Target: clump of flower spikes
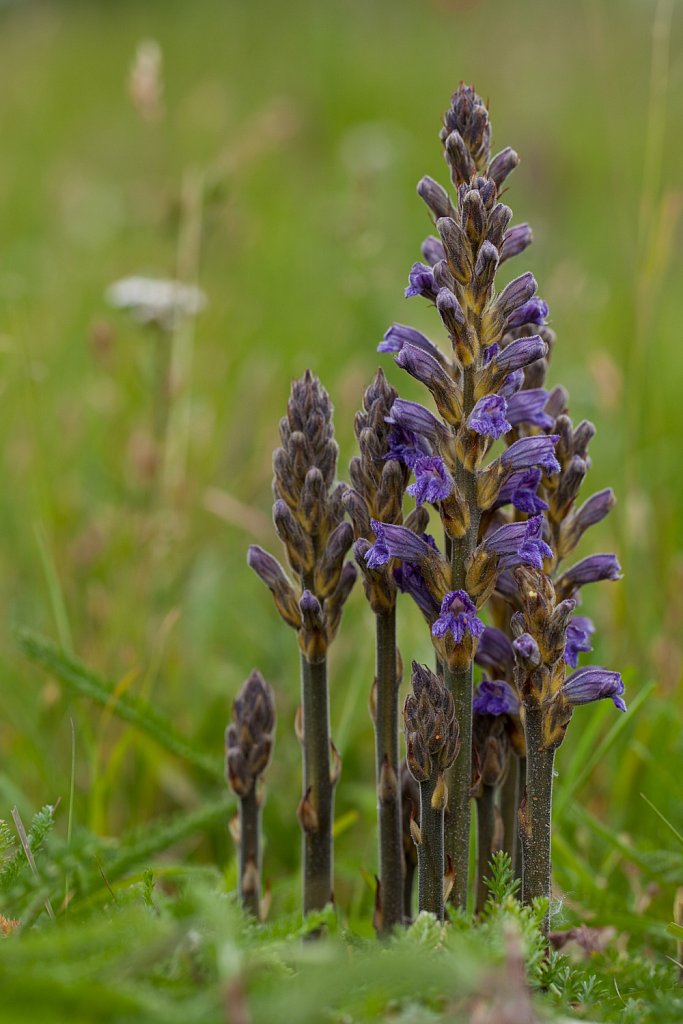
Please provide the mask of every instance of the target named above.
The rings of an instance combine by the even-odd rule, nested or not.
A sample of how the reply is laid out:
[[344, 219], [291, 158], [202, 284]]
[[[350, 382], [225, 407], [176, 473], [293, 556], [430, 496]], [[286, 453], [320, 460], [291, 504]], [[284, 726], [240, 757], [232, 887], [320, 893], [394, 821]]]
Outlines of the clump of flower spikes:
[[[399, 587], [411, 594], [430, 624], [438, 658], [452, 674], [469, 670], [484, 628], [478, 613], [490, 597], [493, 620], [509, 634], [511, 612], [521, 601], [516, 567], [554, 573], [588, 528], [605, 516], [615, 502], [611, 489], [597, 493], [576, 510], [575, 500], [589, 464], [586, 447], [595, 429], [586, 421], [574, 429], [566, 413], [566, 393], [559, 387], [549, 394], [543, 386], [555, 334], [546, 326], [548, 307], [537, 295], [534, 277], [525, 272], [496, 294], [494, 282], [499, 265], [524, 251], [533, 238], [528, 224], [510, 227], [511, 209], [497, 200], [500, 188], [519, 160], [509, 147], [490, 160], [490, 126], [487, 109], [471, 88], [462, 85], [453, 97], [441, 134], [456, 200], [431, 178], [423, 178], [417, 189], [432, 214], [438, 233], [423, 242], [424, 262], [412, 266], [406, 296], [422, 296], [434, 304], [452, 344], [449, 356], [413, 327], [395, 323], [387, 332], [378, 350], [394, 353], [396, 363], [430, 390], [438, 415], [418, 403], [397, 399], [389, 415], [395, 431], [389, 457], [402, 459], [416, 474], [409, 491], [419, 504], [430, 503], [440, 512], [451, 562], [439, 553], [433, 538], [374, 521], [375, 543], [365, 555], [370, 568], [390, 564]], [[612, 695], [619, 708], [623, 686], [619, 675], [591, 667], [561, 682], [564, 705]], [[578, 588], [589, 581], [619, 578], [619, 565], [612, 554], [586, 557], [556, 580], [559, 597], [572, 597], [572, 613]], [[591, 621], [568, 613], [563, 635], [562, 664], [576, 667], [579, 652], [590, 650]], [[506, 449], [484, 466], [491, 445], [502, 436]], [[507, 658], [507, 681], [515, 683], [514, 659]]]

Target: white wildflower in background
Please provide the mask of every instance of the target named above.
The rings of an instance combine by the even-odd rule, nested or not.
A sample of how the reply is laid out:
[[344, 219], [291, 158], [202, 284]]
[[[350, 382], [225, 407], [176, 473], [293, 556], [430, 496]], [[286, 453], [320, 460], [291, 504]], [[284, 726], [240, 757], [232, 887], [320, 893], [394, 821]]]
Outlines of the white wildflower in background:
[[107, 289], [106, 296], [108, 302], [114, 307], [129, 310], [137, 321], [144, 324], [153, 323], [167, 330], [172, 330], [181, 318], [197, 316], [206, 306], [206, 296], [198, 287], [167, 279], [157, 279], [138, 276], [133, 276], [116, 281]]

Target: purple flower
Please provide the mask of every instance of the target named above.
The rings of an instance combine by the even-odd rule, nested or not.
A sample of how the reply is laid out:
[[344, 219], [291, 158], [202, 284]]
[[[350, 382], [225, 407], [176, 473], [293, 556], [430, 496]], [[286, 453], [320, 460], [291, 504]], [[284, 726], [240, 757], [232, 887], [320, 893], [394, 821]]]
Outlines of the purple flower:
[[443, 357], [439, 349], [419, 331], [409, 326], [401, 324], [393, 324], [384, 334], [383, 339], [378, 346], [377, 351], [382, 353], [393, 352], [400, 352], [405, 344], [410, 344], [428, 353], [437, 359]]
[[438, 291], [436, 299], [437, 310], [445, 327], [450, 334], [457, 335], [460, 330], [465, 323], [465, 314], [456, 297], [448, 287], [441, 287]]
[[431, 267], [425, 265], [419, 262], [415, 262], [412, 267], [409, 274], [409, 283], [405, 291], [405, 297], [422, 296], [435, 302], [437, 289]]
[[540, 469], [532, 468], [515, 472], [511, 475], [503, 485], [494, 504], [494, 509], [509, 503], [519, 510], [530, 515], [536, 515], [549, 508], [548, 504], [536, 494], [543, 473]]
[[509, 399], [507, 412], [508, 418], [513, 427], [522, 424], [539, 427], [544, 430], [551, 430], [554, 424], [554, 419], [544, 410], [548, 397], [548, 392], [543, 388], [533, 388], [519, 391]]
[[508, 569], [521, 564], [528, 564], [542, 570], [544, 558], [552, 558], [552, 552], [549, 546], [542, 540], [543, 518], [539, 515], [521, 523], [512, 523], [504, 525], [490, 533], [484, 538], [483, 545], [488, 551], [499, 555], [499, 569]]
[[506, 260], [518, 255], [522, 252], [530, 245], [533, 240], [532, 230], [528, 224], [524, 223], [512, 228], [505, 233], [500, 252], [500, 262], [502, 263]]
[[568, 625], [566, 633], [566, 644], [564, 656], [564, 661], [573, 668], [577, 667], [579, 653], [591, 651], [590, 635], [595, 632], [595, 627], [591, 619], [585, 616], [575, 616]]
[[464, 590], [457, 590], [446, 594], [442, 602], [440, 614], [432, 626], [432, 635], [443, 638], [450, 631], [456, 644], [462, 643], [466, 633], [470, 633], [475, 638], [480, 636], [485, 628], [483, 622], [476, 616], [476, 607]]
[[437, 446], [448, 436], [448, 432], [441, 421], [425, 407], [418, 403], [402, 399], [396, 399], [392, 406], [386, 422], [422, 436]]
[[473, 711], [478, 714], [484, 714], [496, 716], [507, 714], [516, 715], [519, 711], [519, 701], [513, 689], [507, 682], [500, 680], [495, 681], [484, 679], [475, 692], [473, 702]]
[[[404, 561], [393, 570], [393, 577], [397, 587], [403, 593], [410, 594], [420, 610], [430, 623], [436, 619], [439, 613], [439, 604], [432, 596], [418, 567], [408, 562]], [[437, 549], [432, 537], [428, 535], [423, 535], [423, 539], [435, 549]]]
[[394, 357], [396, 364], [429, 388], [434, 382], [438, 384], [445, 383], [446, 387], [453, 386], [452, 380], [434, 356], [427, 351], [407, 342]]
[[527, 302], [535, 293], [537, 284], [531, 272], [526, 272], [515, 279], [506, 286], [500, 294], [496, 304], [503, 316], [507, 318], [514, 310]]
[[522, 388], [524, 381], [524, 373], [523, 369], [517, 369], [507, 376], [498, 390], [498, 393], [508, 401]]
[[565, 587], [569, 589], [604, 580], [617, 580], [621, 578], [621, 567], [615, 555], [602, 553], [588, 556], [568, 569], [558, 581], [563, 583]]
[[512, 645], [516, 658], [524, 665], [528, 664], [533, 667], [538, 666], [541, 660], [540, 650], [536, 641], [529, 633], [523, 633], [513, 641]]
[[506, 418], [506, 400], [499, 395], [487, 395], [477, 401], [468, 418], [467, 423], [468, 428], [476, 433], [497, 439], [506, 433], [511, 429], [511, 425]]
[[496, 184], [499, 190], [504, 181], [519, 163], [519, 156], [511, 147], [507, 147], [492, 158], [488, 171], [488, 175]]
[[510, 470], [517, 471], [538, 467], [548, 474], [558, 473], [561, 467], [554, 454], [555, 445], [559, 439], [559, 435], [536, 435], [517, 439], [500, 457], [500, 463]]
[[540, 298], [534, 297], [516, 308], [506, 317], [506, 329], [510, 330], [518, 328], [526, 324], [534, 324], [541, 325], [545, 323], [549, 312], [547, 304]]
[[374, 545], [368, 549], [365, 555], [366, 566], [372, 569], [387, 564], [391, 558], [399, 558], [404, 561], [418, 564], [434, 550], [426, 541], [407, 528], [402, 526], [387, 524], [371, 519], [371, 526], [376, 539]]
[[442, 242], [434, 236], [429, 235], [423, 242], [421, 248], [422, 255], [430, 266], [433, 267], [439, 262], [445, 259], [445, 251]]
[[437, 456], [418, 458], [413, 467], [415, 474], [415, 483], [407, 488], [407, 492], [416, 499], [416, 504], [421, 505], [427, 502], [434, 504], [445, 499], [453, 492], [454, 481], [448, 472], [442, 459]]
[[580, 705], [607, 698], [612, 699], [618, 710], [626, 711], [626, 705], [622, 698], [625, 689], [621, 674], [595, 666], [589, 666], [576, 671], [569, 676], [561, 688], [561, 692], [572, 705]]
[[512, 671], [514, 660], [513, 649], [509, 638], [502, 630], [487, 626], [482, 633], [474, 660], [481, 666], [492, 669], [500, 674], [507, 674]]
[[611, 487], [594, 494], [586, 500], [576, 512], [574, 517], [577, 530], [582, 533], [591, 526], [596, 524], [606, 517], [615, 504], [616, 499]]
[[520, 369], [543, 357], [547, 354], [547, 344], [538, 334], [528, 337], [520, 338], [512, 342], [495, 356], [497, 369], [507, 373]]
[[431, 447], [426, 439], [417, 432], [406, 428], [402, 424], [394, 423], [388, 435], [388, 449], [385, 459], [393, 459], [401, 462], [412, 469], [418, 459], [431, 454]]

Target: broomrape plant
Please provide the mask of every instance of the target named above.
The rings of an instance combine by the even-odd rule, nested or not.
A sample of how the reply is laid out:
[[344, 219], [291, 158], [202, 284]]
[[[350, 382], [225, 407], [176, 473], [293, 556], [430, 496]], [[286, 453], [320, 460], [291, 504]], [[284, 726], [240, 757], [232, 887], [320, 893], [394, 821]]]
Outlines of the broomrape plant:
[[[590, 461], [586, 450], [595, 430], [587, 420], [572, 426], [565, 389], [544, 387], [555, 335], [547, 325], [549, 312], [529, 271], [497, 288], [500, 266], [523, 253], [533, 239], [528, 224], [511, 225], [512, 211], [499, 197], [519, 158], [509, 146], [492, 157], [489, 110], [472, 88], [462, 84], [452, 98], [439, 133], [453, 191], [425, 176], [417, 186], [437, 231], [422, 243], [423, 261], [412, 264], [405, 295], [429, 301], [450, 343], [445, 351], [412, 326], [392, 324], [378, 348], [428, 390], [432, 408], [401, 398], [379, 370], [366, 392], [354, 426], [360, 452], [350, 463], [350, 487], [333, 483], [337, 455], [328, 396], [309, 372], [293, 385], [287, 418], [281, 422], [282, 448], [275, 453], [275, 524], [300, 585], [297, 591], [277, 562], [259, 548], [250, 548], [249, 562], [272, 591], [281, 617], [298, 631], [302, 655], [304, 783], [299, 815], [304, 833], [304, 910], [320, 909], [332, 894], [331, 826], [333, 789], [338, 773], [329, 736], [325, 656], [356, 575], [344, 558], [352, 545], [375, 621], [376, 673], [371, 702], [376, 735], [375, 768], [378, 802], [380, 875], [376, 901], [376, 927], [385, 933], [410, 916], [414, 859], [405, 838], [410, 835], [417, 849], [418, 907], [444, 919], [444, 892], [463, 911], [467, 906], [472, 797], [477, 800], [479, 910], [486, 899], [485, 875], [493, 851], [505, 848], [521, 878], [524, 902], [550, 897], [550, 838], [553, 759], [576, 705], [608, 697], [625, 711], [621, 675], [595, 666], [577, 668], [579, 655], [591, 650], [592, 621], [577, 613], [583, 585], [621, 576], [615, 555], [595, 554], [563, 568], [585, 531], [607, 515], [615, 501], [609, 488], [576, 504]], [[408, 768], [399, 764], [398, 692], [401, 679], [395, 613], [398, 592], [410, 594], [426, 620], [435, 652], [435, 672], [413, 662], [412, 687], [404, 708]], [[428, 532], [431, 507], [441, 519], [443, 545]], [[419, 786], [404, 808], [401, 797], [411, 792], [407, 771]], [[474, 663], [486, 673], [474, 691]], [[404, 515], [405, 494], [415, 499], [415, 509]]]

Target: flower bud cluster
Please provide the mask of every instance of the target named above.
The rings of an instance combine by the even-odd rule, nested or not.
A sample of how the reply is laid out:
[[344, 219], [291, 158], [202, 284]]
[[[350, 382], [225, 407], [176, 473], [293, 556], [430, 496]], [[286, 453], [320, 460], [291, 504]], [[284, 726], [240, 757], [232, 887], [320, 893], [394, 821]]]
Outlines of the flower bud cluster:
[[275, 725], [275, 703], [273, 691], [258, 671], [254, 669], [243, 685], [233, 704], [233, 720], [225, 731], [226, 778], [236, 795], [243, 797], [250, 793], [267, 767], [272, 753]]
[[408, 767], [416, 782], [426, 782], [440, 776], [455, 760], [459, 747], [459, 726], [456, 720], [453, 697], [440, 678], [426, 667], [412, 662], [412, 690], [407, 696], [404, 707], [404, 718]]
[[344, 484], [334, 484], [338, 451], [333, 430], [331, 401], [318, 379], [307, 370], [302, 378], [293, 382], [286, 416], [280, 422], [281, 447], [273, 453], [274, 495], [273, 518], [276, 530], [285, 548], [290, 567], [298, 579], [298, 586], [294, 585], [277, 559], [256, 545], [249, 547], [248, 563], [272, 592], [278, 611], [285, 622], [298, 631], [301, 649], [311, 663], [322, 661], [339, 627], [343, 607], [357, 576], [355, 565], [345, 560], [353, 540], [353, 528], [344, 519]]

